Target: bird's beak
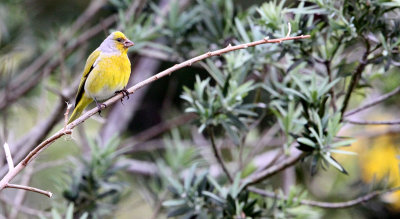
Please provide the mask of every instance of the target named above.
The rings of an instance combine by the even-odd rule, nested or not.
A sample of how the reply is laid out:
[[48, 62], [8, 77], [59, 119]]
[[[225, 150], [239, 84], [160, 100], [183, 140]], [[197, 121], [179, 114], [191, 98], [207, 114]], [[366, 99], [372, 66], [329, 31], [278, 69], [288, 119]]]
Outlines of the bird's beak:
[[130, 46], [134, 46], [134, 43], [132, 41], [128, 40], [127, 39], [124, 43], [124, 47], [127, 48], [132, 47]]

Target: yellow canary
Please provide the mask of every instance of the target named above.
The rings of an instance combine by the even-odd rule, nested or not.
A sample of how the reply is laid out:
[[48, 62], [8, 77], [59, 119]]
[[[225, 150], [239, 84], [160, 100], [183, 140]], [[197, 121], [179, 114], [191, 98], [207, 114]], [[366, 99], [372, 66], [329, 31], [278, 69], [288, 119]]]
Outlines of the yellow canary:
[[131, 73], [131, 64], [127, 54], [128, 48], [134, 45], [122, 32], [117, 31], [110, 34], [95, 51], [91, 53], [86, 62], [75, 100], [75, 108], [70, 117], [68, 123], [70, 123], [79, 117], [84, 109], [94, 100], [97, 106], [101, 110], [101, 106], [98, 101], [108, 99], [116, 93], [123, 93], [124, 96], [129, 94], [126, 89], [127, 84]]

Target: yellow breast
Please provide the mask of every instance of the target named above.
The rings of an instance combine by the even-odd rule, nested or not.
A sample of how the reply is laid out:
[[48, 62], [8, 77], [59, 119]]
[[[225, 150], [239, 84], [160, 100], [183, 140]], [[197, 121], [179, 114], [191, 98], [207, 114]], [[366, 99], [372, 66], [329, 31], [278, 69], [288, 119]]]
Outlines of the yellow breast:
[[85, 83], [85, 91], [89, 96], [98, 100], [103, 100], [113, 96], [115, 92], [121, 90], [125, 88], [128, 82], [130, 76], [131, 70], [131, 65], [128, 56], [125, 54], [111, 54], [103, 53], [99, 55], [99, 56], [94, 65], [94, 67], [90, 73]]

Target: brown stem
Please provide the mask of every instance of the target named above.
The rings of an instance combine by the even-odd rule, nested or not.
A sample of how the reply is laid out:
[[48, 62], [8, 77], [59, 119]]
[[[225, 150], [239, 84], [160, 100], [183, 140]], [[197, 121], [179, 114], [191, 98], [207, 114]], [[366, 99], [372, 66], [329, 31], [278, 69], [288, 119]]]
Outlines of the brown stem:
[[[347, 208], [352, 207], [359, 204], [367, 202], [372, 199], [378, 196], [388, 193], [392, 192], [397, 191], [400, 189], [400, 187], [396, 187], [391, 189], [378, 191], [374, 191], [365, 195], [352, 200], [347, 201], [343, 202], [324, 202], [309, 200], [299, 200], [296, 198], [294, 198], [293, 202], [299, 201], [300, 203], [301, 204], [306, 205], [323, 208], [337, 209], [338, 208]], [[282, 199], [283, 200], [288, 200], [288, 197], [277, 194], [273, 192], [267, 191], [253, 187], [249, 187], [248, 190], [250, 191], [266, 197]]]
[[45, 195], [46, 196], [50, 198], [52, 197], [52, 193], [48, 191], [43, 190], [36, 188], [27, 186], [12, 184], [6, 184], [5, 188], [10, 188], [21, 189], [34, 192]]
[[345, 96], [345, 97], [341, 110], [341, 121], [347, 108], [349, 101], [354, 89], [358, 83], [358, 82], [361, 77], [363, 71], [368, 63], [367, 60], [367, 58], [370, 52], [369, 49], [370, 49], [369, 42], [366, 40], [365, 39], [366, 45], [366, 50], [363, 55], [358, 66], [352, 76], [350, 84]]
[[365, 121], [357, 120], [347, 119], [344, 121], [351, 123], [351, 124], [360, 125], [400, 125], [400, 120], [386, 121]]
[[291, 166], [295, 164], [306, 156], [307, 156], [307, 153], [298, 153], [297, 155], [291, 156], [284, 161], [273, 166], [267, 169], [260, 172], [255, 173], [246, 178], [242, 180], [242, 183], [249, 185], [255, 184], [260, 182], [270, 177]]
[[370, 102], [360, 107], [350, 111], [346, 113], [345, 113], [344, 117], [347, 117], [352, 115], [369, 108], [384, 101], [385, 100], [395, 95], [400, 92], [400, 86], [399, 86], [392, 91], [388, 93], [378, 97]]
[[214, 132], [212, 127], [208, 127], [207, 130], [210, 138], [211, 144], [213, 151], [214, 155], [216, 158], [220, 166], [228, 178], [231, 183], [233, 182], [233, 179], [224, 162], [216, 145], [215, 140]]

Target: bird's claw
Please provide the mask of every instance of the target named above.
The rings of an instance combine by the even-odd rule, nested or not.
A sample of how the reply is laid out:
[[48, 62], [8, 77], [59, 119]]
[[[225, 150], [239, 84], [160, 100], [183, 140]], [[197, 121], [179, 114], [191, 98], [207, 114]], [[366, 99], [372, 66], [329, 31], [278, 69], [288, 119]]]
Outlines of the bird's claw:
[[126, 96], [128, 100], [129, 99], [129, 95], [130, 95], [129, 91], [126, 89], [121, 89], [123, 90], [116, 91], [115, 94], [123, 93], [121, 94], [123, 95], [122, 98], [120, 100], [123, 105], [123, 100]]
[[101, 110], [103, 106], [105, 109], [106, 105], [107, 104], [101, 103], [100, 104], [96, 102], [96, 103], [98, 109], [98, 113], [101, 118]]

